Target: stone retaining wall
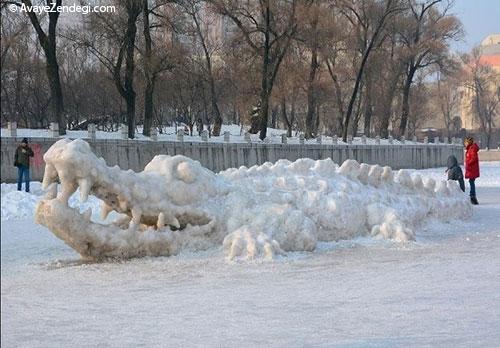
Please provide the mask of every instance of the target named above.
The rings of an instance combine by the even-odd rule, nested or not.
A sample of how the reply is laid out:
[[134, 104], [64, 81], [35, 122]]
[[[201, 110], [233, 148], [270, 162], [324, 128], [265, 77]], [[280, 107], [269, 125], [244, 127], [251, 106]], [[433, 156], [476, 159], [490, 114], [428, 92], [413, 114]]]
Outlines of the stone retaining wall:
[[[463, 147], [459, 145], [443, 144], [375, 145], [291, 144], [234, 143], [187, 142], [165, 141], [117, 140], [99, 139], [95, 140], [83, 139], [89, 142], [98, 157], [103, 157], [109, 166], [117, 165], [123, 169], [131, 169], [135, 171], [142, 171], [144, 167], [154, 156], [159, 154], [176, 155], [181, 154], [201, 162], [201, 164], [215, 172], [234, 167], [246, 166], [248, 167], [266, 162], [274, 162], [280, 159], [287, 159], [291, 161], [301, 158], [321, 159], [330, 158], [340, 164], [346, 159], [351, 158], [361, 162], [372, 164], [388, 165], [395, 169], [408, 168], [425, 168], [445, 166], [447, 158], [450, 154], [454, 154], [462, 164], [463, 160]], [[1, 182], [12, 182], [16, 180], [17, 170], [13, 165], [15, 148], [20, 144], [21, 138], [4, 137], [1, 141]], [[32, 138], [30, 145], [36, 153], [31, 166], [31, 180], [42, 180], [44, 170], [43, 153], [58, 139], [50, 138]]]

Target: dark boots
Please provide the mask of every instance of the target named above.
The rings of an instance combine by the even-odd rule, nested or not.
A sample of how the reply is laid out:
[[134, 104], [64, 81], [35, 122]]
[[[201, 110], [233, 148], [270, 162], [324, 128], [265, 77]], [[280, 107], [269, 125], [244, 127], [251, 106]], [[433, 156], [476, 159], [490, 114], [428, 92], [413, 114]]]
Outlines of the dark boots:
[[479, 204], [477, 199], [476, 196], [470, 196], [471, 203], [474, 205], [478, 205]]

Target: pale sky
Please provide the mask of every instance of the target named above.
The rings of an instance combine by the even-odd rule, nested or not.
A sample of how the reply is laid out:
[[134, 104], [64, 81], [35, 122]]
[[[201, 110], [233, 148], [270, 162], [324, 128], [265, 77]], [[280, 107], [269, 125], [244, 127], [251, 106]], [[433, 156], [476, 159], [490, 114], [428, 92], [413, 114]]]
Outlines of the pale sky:
[[460, 52], [468, 52], [475, 46], [479, 45], [482, 40], [489, 34], [497, 33], [500, 34], [500, 0], [455, 0], [455, 4], [451, 12], [459, 17], [463, 24], [465, 32], [464, 41], [452, 43], [452, 48]]

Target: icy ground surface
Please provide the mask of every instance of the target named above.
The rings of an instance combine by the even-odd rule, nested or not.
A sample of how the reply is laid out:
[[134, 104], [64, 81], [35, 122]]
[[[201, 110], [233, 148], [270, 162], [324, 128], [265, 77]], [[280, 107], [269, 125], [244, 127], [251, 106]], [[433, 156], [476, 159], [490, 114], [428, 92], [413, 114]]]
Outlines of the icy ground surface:
[[[96, 346], [105, 347], [168, 346], [238, 346], [243, 347], [266, 346], [292, 347], [301, 346], [396, 347], [406, 346], [500, 347], [500, 194], [500, 163], [481, 163], [482, 178], [477, 181], [480, 205], [474, 208], [474, 216], [465, 222], [431, 223], [416, 231], [416, 241], [402, 244], [368, 238], [332, 243], [321, 243], [314, 253], [291, 253], [272, 262], [227, 263], [218, 248], [208, 252], [186, 253], [171, 257], [136, 259], [127, 262], [82, 264], [77, 254], [45, 229], [33, 222], [32, 216], [40, 186], [33, 184], [33, 195], [13, 191], [12, 185], [2, 185], [1, 262], [1, 346], [43, 347]], [[440, 179], [444, 176], [444, 167], [419, 172]]]

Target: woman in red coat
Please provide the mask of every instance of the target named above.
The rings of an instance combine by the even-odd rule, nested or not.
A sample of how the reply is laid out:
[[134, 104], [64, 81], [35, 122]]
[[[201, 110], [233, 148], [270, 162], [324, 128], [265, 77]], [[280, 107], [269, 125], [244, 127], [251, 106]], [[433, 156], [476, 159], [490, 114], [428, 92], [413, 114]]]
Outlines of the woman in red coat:
[[476, 196], [475, 185], [475, 179], [480, 176], [479, 165], [479, 159], [478, 154], [479, 148], [472, 137], [465, 137], [464, 144], [466, 149], [465, 158], [465, 178], [469, 179], [470, 189], [470, 198], [472, 204], [477, 205], [478, 203]]

